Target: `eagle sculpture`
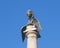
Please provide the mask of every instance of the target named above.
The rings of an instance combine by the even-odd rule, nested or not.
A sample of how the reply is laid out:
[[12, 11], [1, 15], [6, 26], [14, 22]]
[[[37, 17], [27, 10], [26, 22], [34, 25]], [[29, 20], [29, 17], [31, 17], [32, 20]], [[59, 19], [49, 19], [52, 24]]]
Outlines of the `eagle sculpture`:
[[39, 33], [39, 31], [41, 28], [41, 27], [38, 20], [35, 18], [32, 10], [28, 10], [27, 15], [28, 21], [27, 25], [26, 25], [21, 29], [22, 37], [22, 41], [24, 42], [26, 32], [23, 31], [25, 31], [27, 26], [29, 25], [33, 25], [37, 28], [36, 32], [38, 32], [38, 38], [41, 37]]

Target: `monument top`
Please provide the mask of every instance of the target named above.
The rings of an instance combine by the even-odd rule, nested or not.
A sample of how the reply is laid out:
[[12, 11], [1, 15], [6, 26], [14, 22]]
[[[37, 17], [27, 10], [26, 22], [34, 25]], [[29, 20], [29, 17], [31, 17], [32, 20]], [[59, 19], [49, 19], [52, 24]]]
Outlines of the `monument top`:
[[34, 17], [33, 12], [30, 8], [27, 12], [28, 22], [29, 23], [24, 26], [23, 27], [21, 30], [22, 36], [23, 42], [24, 40], [27, 32], [28, 33], [30, 31], [35, 31], [38, 35], [38, 39], [40, 37], [39, 30], [40, 32], [41, 28], [39, 21]]

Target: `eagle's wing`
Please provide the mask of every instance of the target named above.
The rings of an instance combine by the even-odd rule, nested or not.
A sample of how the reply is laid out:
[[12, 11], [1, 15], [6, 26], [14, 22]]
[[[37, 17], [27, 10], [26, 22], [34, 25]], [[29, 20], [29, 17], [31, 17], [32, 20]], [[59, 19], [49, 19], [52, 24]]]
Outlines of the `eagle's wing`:
[[37, 28], [39, 31], [41, 28], [41, 26], [38, 20], [34, 18], [33, 19], [33, 23]]
[[22, 32], [26, 30], [26, 26], [24, 26], [21, 30], [22, 38], [23, 43], [25, 38], [25, 33]]

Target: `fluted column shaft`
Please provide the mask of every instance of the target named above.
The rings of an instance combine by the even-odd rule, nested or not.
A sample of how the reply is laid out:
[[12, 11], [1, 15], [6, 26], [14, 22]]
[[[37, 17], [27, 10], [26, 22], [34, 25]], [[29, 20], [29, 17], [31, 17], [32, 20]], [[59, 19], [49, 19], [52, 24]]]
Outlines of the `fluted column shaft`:
[[26, 33], [27, 39], [27, 48], [37, 48], [37, 32], [33, 31], [30, 31]]

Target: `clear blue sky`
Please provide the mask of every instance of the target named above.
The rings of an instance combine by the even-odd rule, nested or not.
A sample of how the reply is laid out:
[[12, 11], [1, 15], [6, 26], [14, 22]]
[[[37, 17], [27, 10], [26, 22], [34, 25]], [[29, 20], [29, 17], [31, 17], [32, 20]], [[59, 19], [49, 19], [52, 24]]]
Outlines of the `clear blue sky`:
[[0, 48], [26, 48], [26, 44], [27, 40], [25, 39], [24, 43], [22, 43], [21, 32], [20, 33], [20, 28], [27, 23], [26, 12], [28, 9], [32, 9], [34, 12], [35, 17], [40, 21], [42, 28], [41, 35], [42, 37], [38, 39], [38, 48], [60, 48], [60, 0], [0, 0]]

